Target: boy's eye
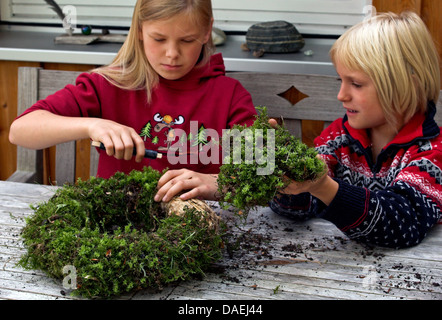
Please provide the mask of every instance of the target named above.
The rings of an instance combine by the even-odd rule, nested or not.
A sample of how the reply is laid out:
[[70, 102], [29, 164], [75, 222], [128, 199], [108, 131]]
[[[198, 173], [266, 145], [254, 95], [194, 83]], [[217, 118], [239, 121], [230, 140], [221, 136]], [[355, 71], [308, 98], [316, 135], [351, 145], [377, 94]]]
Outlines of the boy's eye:
[[[361, 88], [362, 86], [362, 85], [353, 81], [352, 80], [351, 85], [354, 86], [356, 88]], [[335, 79], [341, 83], [343, 82], [342, 78], [338, 77], [339, 78]]]

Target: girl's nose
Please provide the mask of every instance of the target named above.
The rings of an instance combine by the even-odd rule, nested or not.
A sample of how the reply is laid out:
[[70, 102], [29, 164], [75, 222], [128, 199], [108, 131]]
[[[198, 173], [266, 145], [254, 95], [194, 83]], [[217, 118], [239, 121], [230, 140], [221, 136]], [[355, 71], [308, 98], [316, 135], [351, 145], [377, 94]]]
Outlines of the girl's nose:
[[172, 43], [167, 47], [166, 54], [166, 56], [169, 58], [174, 59], [178, 57], [179, 55], [179, 49], [177, 45]]

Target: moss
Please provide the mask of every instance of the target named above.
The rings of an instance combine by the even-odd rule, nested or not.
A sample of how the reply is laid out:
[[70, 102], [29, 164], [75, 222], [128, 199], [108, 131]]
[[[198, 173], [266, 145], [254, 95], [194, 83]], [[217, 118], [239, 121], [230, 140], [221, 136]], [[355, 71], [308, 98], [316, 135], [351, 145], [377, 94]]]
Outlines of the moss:
[[[274, 197], [277, 191], [287, 186], [287, 177], [298, 182], [315, 179], [325, 171], [325, 164], [317, 157], [317, 153], [314, 148], [310, 148], [292, 135], [283, 124], [273, 128], [269, 125], [269, 118], [265, 107], [258, 107], [259, 113], [251, 127], [237, 125], [232, 128], [244, 133], [246, 129], [254, 137], [252, 150], [246, 146], [250, 141], [245, 134], [241, 136], [241, 149], [235, 148], [233, 139], [229, 142], [232, 154], [227, 156], [234, 160], [235, 152], [240, 152], [242, 161], [238, 163], [231, 161], [223, 161], [218, 178], [218, 191], [221, 196], [220, 202], [226, 205], [232, 205], [245, 215], [256, 206], [267, 206], [269, 201]], [[245, 161], [256, 148], [262, 149], [264, 160], [269, 154], [268, 161], [260, 164], [256, 161], [249, 163]], [[259, 174], [257, 168], [265, 168], [272, 159], [274, 159], [274, 168], [267, 174]], [[268, 130], [274, 130], [274, 148], [268, 149], [267, 146], [270, 142]], [[270, 152], [274, 152], [274, 157], [270, 156]], [[261, 140], [262, 146], [256, 143]]]
[[67, 275], [62, 272], [66, 265], [75, 266], [77, 287], [72, 293], [86, 297], [100, 297], [105, 298], [144, 288], [160, 288], [167, 284], [203, 274], [205, 269], [221, 256], [221, 235], [201, 217], [201, 212], [186, 207], [186, 214], [179, 216], [174, 215], [168, 216], [153, 199], [160, 173], [150, 168], [145, 168], [144, 171], [134, 171], [127, 175], [118, 173], [109, 179], [95, 178], [85, 181], [80, 180], [74, 185], [66, 185], [59, 189], [51, 199], [34, 207], [34, 214], [27, 219], [22, 235], [27, 252], [19, 262], [20, 266], [30, 269], [40, 269], [52, 277], [62, 279]]

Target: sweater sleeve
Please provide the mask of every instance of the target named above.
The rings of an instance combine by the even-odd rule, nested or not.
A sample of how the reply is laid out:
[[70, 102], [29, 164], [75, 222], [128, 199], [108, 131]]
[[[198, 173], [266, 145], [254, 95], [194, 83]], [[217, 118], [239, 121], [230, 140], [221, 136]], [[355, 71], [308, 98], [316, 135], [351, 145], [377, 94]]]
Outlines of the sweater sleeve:
[[274, 212], [292, 219], [298, 221], [308, 220], [313, 217], [315, 213], [314, 206], [312, 202], [316, 199], [308, 193], [304, 193], [297, 195], [291, 195], [278, 193], [274, 198], [270, 201], [269, 206]]
[[376, 245], [397, 248], [413, 246], [421, 242], [425, 237], [428, 231], [437, 223], [441, 213], [440, 204], [418, 188], [398, 179], [392, 186], [380, 191], [370, 191], [365, 188], [353, 186], [339, 180], [339, 191], [332, 203], [322, 212], [316, 215], [333, 223], [350, 238]]
[[396, 163], [389, 171], [394, 177], [386, 187], [370, 190], [363, 187], [355, 186], [340, 180], [338, 193], [332, 202], [319, 216], [334, 223], [337, 227], [351, 238], [377, 245], [397, 248], [402, 247], [409, 247], [420, 243], [426, 236], [429, 230], [436, 224], [441, 217], [442, 203], [442, 153], [440, 149], [441, 138], [424, 141], [410, 147], [406, 153], [402, 154], [401, 161]]
[[408, 247], [418, 244], [424, 239], [427, 233], [438, 221], [441, 215], [441, 208], [435, 200], [406, 182], [399, 180], [392, 186], [381, 191], [374, 192], [362, 187], [353, 186], [338, 179], [334, 179], [339, 183], [339, 190], [331, 204], [327, 207], [322, 202], [306, 193], [299, 195], [279, 195], [272, 200], [269, 205], [272, 210], [277, 213], [299, 221], [315, 217], [323, 218], [333, 223], [349, 238], [376, 245], [395, 248]]

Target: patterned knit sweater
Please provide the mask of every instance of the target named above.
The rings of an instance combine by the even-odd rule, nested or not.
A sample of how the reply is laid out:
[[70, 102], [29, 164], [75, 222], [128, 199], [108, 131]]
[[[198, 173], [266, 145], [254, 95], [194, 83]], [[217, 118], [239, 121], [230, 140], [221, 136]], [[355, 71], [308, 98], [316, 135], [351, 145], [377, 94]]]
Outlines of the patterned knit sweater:
[[303, 220], [312, 217], [320, 217], [333, 223], [350, 238], [376, 245], [397, 248], [413, 246], [421, 242], [441, 217], [442, 203], [442, 137], [440, 129], [434, 120], [436, 109], [434, 104], [430, 101], [427, 115], [415, 115], [411, 120], [381, 152], [374, 163], [372, 159], [371, 143], [365, 130], [356, 130], [350, 127], [346, 117], [336, 120], [315, 139], [315, 147], [328, 165], [329, 175], [339, 183], [339, 189], [337, 195], [329, 206], [324, 205], [321, 201], [307, 193], [296, 195], [278, 195], [270, 204], [271, 209], [280, 214]]

